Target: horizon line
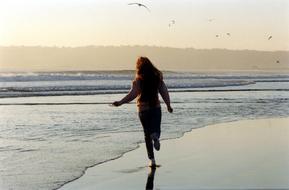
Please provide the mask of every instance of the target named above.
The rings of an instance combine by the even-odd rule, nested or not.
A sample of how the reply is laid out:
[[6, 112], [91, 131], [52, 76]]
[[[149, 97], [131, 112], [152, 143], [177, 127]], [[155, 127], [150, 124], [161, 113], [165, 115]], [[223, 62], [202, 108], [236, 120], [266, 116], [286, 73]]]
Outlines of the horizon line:
[[250, 51], [269, 52], [289, 52], [289, 49], [285, 50], [270, 50], [250, 49], [238, 49], [218, 48], [205, 48], [185, 47], [179, 47], [167, 46], [147, 45], [92, 45], [72, 46], [67, 46], [47, 45], [0, 45], [0, 48], [17, 48], [21, 47], [28, 48], [60, 48], [58, 49], [65, 48], [89, 48], [87, 47], [94, 48], [107, 48], [111, 47], [115, 48], [128, 47], [140, 47], [159, 48], [178, 49], [183, 49], [183, 50], [187, 49], [202, 50], [219, 50], [238, 51]]
[[[249, 73], [268, 74], [285, 74], [287, 75], [289, 70], [249, 70], [243, 69], [245, 70], [227, 69], [218, 70], [216, 69], [211, 70], [197, 69], [193, 70], [195, 71], [179, 70], [162, 70], [162, 72], [167, 73], [186, 73], [195, 74], [193, 73], [199, 74], [203, 73], [205, 74], [212, 73], [210, 74], [231, 73]], [[133, 69], [122, 69], [112, 70], [108, 69], [106, 70], [50, 70], [44, 71], [39, 70], [31, 71], [0, 71], [0, 74], [27, 73], [25, 74], [44, 73], [88, 73], [103, 72], [107, 72], [111, 73], [118, 72], [131, 73], [136, 71]]]

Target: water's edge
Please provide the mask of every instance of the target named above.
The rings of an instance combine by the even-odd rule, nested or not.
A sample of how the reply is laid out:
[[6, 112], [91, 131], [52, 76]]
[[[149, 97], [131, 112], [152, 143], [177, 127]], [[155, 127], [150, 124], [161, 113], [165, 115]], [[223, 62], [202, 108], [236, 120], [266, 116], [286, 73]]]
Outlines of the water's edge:
[[[83, 170], [81, 175], [77, 177], [66, 182], [58, 187], [51, 189], [54, 190], [58, 190], [67, 184], [68, 184], [77, 180], [83, 176], [85, 175], [86, 171], [90, 168], [96, 167], [99, 165], [115, 160], [122, 158], [126, 154], [133, 151], [138, 150], [136, 149], [140, 148], [140, 145], [146, 143], [144, 142], [139, 142], [141, 143], [137, 143], [135, 148], [133, 148], [130, 150], [126, 151], [118, 156], [115, 157], [102, 162], [85, 167], [85, 169]], [[234, 122], [251, 120], [268, 119], [275, 119], [286, 118], [289, 116], [284, 116], [282, 117], [263, 117], [251, 119], [247, 118], [236, 120], [231, 120], [223, 122], [223, 121], [218, 122], [203, 126], [197, 127], [198, 128], [193, 128], [187, 131], [184, 131], [181, 135], [177, 137], [167, 138], [161, 139], [161, 141], [166, 141], [170, 140], [179, 139], [181, 138], [187, 133], [193, 132], [193, 130], [202, 128], [207, 127], [218, 124], [222, 124]]]

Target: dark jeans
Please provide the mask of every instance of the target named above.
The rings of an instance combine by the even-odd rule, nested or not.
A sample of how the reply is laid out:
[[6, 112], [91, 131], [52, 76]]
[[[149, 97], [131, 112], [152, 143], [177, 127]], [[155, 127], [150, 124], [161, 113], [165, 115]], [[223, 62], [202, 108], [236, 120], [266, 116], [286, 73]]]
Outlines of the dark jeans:
[[148, 110], [143, 111], [139, 112], [139, 116], [141, 123], [143, 127], [145, 140], [147, 150], [148, 158], [150, 159], [154, 159], [153, 144], [151, 136], [152, 133], [156, 133], [158, 138], [160, 137], [161, 129], [160, 127], [161, 123], [161, 108], [159, 107], [155, 107], [157, 108], [151, 108]]

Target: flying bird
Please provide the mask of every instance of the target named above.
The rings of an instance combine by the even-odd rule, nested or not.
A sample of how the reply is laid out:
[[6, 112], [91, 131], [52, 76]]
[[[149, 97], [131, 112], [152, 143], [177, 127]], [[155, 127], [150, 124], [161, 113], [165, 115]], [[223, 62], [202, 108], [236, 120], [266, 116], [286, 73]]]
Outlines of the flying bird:
[[139, 7], [143, 7], [146, 8], [150, 13], [150, 9], [145, 5], [140, 3], [130, 3], [127, 5], [138, 5]]
[[216, 37], [219, 37], [219, 35], [216, 35]]
[[229, 36], [232, 34], [229, 33], [225, 33]]
[[170, 27], [175, 24], [175, 20], [171, 20], [168, 26]]
[[268, 39], [269, 40], [273, 37], [271, 36], [269, 36]]
[[279, 59], [278, 61], [277, 59], [276, 63], [280, 63]]

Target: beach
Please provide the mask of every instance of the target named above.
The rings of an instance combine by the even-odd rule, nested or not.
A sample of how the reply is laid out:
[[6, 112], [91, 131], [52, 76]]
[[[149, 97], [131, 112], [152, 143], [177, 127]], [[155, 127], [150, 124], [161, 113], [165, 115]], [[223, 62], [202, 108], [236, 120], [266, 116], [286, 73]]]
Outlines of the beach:
[[[244, 1], [206, 0], [167, 1], [43, 0], [39, 1], [3, 0], [0, 4], [0, 46], [0, 190], [158, 190], [199, 190], [224, 189], [277, 190], [289, 189], [289, 11], [289, 0]], [[147, 147], [152, 158], [151, 145], [147, 137], [156, 132], [161, 142], [161, 150], [155, 152], [157, 168], [148, 167], [155, 162], [147, 158]], [[160, 108], [152, 117], [155, 107]]]
[[[94, 167], [101, 171], [92, 181], [103, 186], [94, 189], [114, 189], [114, 187], [106, 187], [107, 179], [124, 184], [123, 189], [140, 189], [146, 183], [148, 172], [146, 153], [142, 143], [144, 142], [143, 131], [137, 113], [135, 102], [118, 107], [109, 106], [113, 101], [121, 99], [130, 88], [133, 72], [116, 72], [72, 73], [68, 72], [60, 73], [17, 73], [0, 75], [0, 172], [0, 189], [29, 190], [48, 190], [57, 189], [61, 187], [68, 188], [71, 181], [87, 178], [83, 174], [89, 172], [88, 168]], [[164, 189], [172, 188], [177, 190], [187, 184], [190, 190], [192, 182], [197, 189], [203, 180], [215, 178], [224, 183], [224, 177], [220, 180], [221, 176], [228, 176], [227, 171], [238, 171], [234, 169], [224, 170], [224, 166], [219, 163], [234, 163], [238, 159], [232, 158], [226, 160], [228, 156], [235, 155], [236, 152], [231, 153], [234, 148], [243, 145], [235, 143], [236, 139], [248, 141], [242, 135], [234, 137], [231, 133], [240, 127], [229, 127], [234, 130], [220, 130], [218, 124], [244, 120], [257, 121], [268, 118], [289, 118], [289, 76], [284, 74], [210, 74], [182, 73], [165, 73], [165, 80], [170, 92], [172, 106], [174, 110], [173, 114], [168, 113], [162, 101], [162, 131], [161, 135], [162, 147], [156, 158], [161, 167], [156, 170], [155, 179], [155, 186]], [[248, 129], [247, 125], [241, 126], [258, 140], [263, 138], [253, 133], [253, 128]], [[189, 134], [198, 135], [191, 138], [187, 144], [179, 145]], [[127, 164], [118, 163], [130, 154], [135, 155], [135, 159], [127, 159]], [[127, 181], [133, 181], [131, 188], [127, 182], [122, 183], [120, 177]], [[243, 161], [254, 161], [255, 157], [245, 157]], [[234, 142], [230, 150], [226, 142]], [[221, 138], [215, 140], [213, 134], [218, 134]], [[281, 156], [285, 161], [279, 163], [288, 162], [288, 157]], [[264, 142], [263, 148], [267, 148], [269, 142]], [[89, 183], [85, 183], [80, 189], [85, 189]], [[266, 157], [271, 158], [274, 154], [269, 153]], [[215, 156], [217, 161], [207, 159]], [[213, 183], [209, 188], [214, 187], [217, 183]], [[193, 160], [187, 159], [189, 154]], [[109, 165], [116, 162], [114, 167]], [[203, 169], [208, 170], [205, 175]], [[261, 181], [258, 187], [265, 182]], [[206, 131], [212, 131], [210, 135]], [[185, 150], [192, 150], [192, 153]], [[166, 144], [172, 142], [172, 145]]]
[[102, 189], [147, 189], [166, 189], [289, 189], [289, 117], [285, 118], [248, 120], [216, 124], [201, 128], [194, 129], [180, 138], [161, 141], [161, 151], [156, 153], [156, 162], [161, 166], [152, 171], [147, 165], [146, 151], [144, 144], [140, 144], [139, 148], [125, 154], [119, 158], [87, 169], [84, 175], [60, 188], [62, 190], [72, 190], [79, 189], [83, 190]]

